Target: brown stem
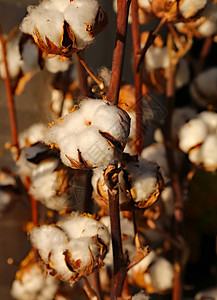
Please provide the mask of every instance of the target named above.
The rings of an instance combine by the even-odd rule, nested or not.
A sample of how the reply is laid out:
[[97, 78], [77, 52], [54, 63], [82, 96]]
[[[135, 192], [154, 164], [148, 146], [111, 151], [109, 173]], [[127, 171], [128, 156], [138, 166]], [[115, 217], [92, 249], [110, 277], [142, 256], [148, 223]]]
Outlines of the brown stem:
[[[181, 189], [177, 170], [174, 155], [174, 146], [172, 136], [172, 120], [174, 101], [175, 76], [175, 67], [171, 65], [169, 68], [168, 73], [166, 92], [167, 106], [168, 113], [164, 124], [162, 128], [165, 144], [167, 161], [168, 163], [170, 173], [171, 183], [174, 193], [175, 197], [174, 224], [174, 234], [177, 239], [180, 235], [180, 229], [183, 218], [183, 206]], [[176, 268], [177, 265], [180, 266], [180, 250], [175, 247], [174, 254], [174, 266], [175, 270], [174, 277], [174, 281], [172, 299], [175, 300], [182, 300], [182, 276], [181, 267]]]
[[104, 89], [104, 85], [103, 80], [96, 75], [89, 67], [83, 58], [81, 52], [78, 52], [77, 55], [79, 59], [81, 64], [82, 64], [85, 69], [97, 84], [102, 91]]
[[142, 81], [141, 72], [137, 72], [137, 66], [139, 62], [140, 56], [140, 31], [139, 27], [138, 8], [138, 0], [132, 0], [131, 8], [132, 18], [132, 39], [133, 43], [134, 65], [134, 72], [135, 94], [135, 98], [136, 102], [135, 106], [136, 114], [136, 143], [135, 145], [137, 154], [140, 155], [143, 147], [144, 134], [142, 131], [143, 126], [142, 125], [142, 118], [143, 114], [142, 109]]
[[107, 95], [107, 99], [113, 103], [114, 104], [118, 104], [119, 93], [121, 81], [123, 67], [125, 48], [127, 32], [128, 16], [129, 12], [129, 8], [131, 0], [118, 0], [117, 3], [117, 21], [116, 34], [115, 47], [113, 56], [112, 67], [111, 79], [109, 89]]
[[120, 224], [119, 203], [119, 198], [118, 179], [117, 164], [113, 165], [109, 165], [104, 174], [105, 180], [108, 187], [109, 205], [110, 218], [111, 228], [112, 246], [113, 250], [113, 264], [112, 285], [110, 300], [114, 300], [121, 296], [121, 294], [123, 287], [124, 281], [126, 274], [126, 266], [123, 253], [122, 245], [121, 232]]
[[3, 37], [1, 30], [0, 31], [0, 41], [2, 45], [2, 51], [5, 69], [5, 80], [4, 78], [6, 94], [8, 108], [10, 124], [11, 132], [11, 136], [13, 145], [17, 148], [18, 148], [18, 142], [17, 125], [15, 112], [14, 103], [13, 97], [11, 89], [10, 78], [8, 67], [7, 56], [6, 45], [6, 41]]
[[82, 64], [80, 60], [78, 58], [77, 62], [77, 66], [79, 81], [81, 93], [82, 96], [88, 96], [89, 94], [89, 92], [87, 80], [87, 74], [85, 69]]
[[185, 44], [180, 40], [179, 36], [176, 31], [173, 25], [173, 24], [168, 22], [167, 25], [167, 26], [171, 33], [174, 38], [174, 40], [178, 48], [185, 48]]
[[145, 55], [150, 46], [154, 43], [155, 38], [156, 38], [159, 31], [166, 21], [166, 18], [162, 18], [157, 27], [154, 31], [150, 31], [148, 38], [144, 47], [141, 54], [137, 67], [137, 72], [139, 72], [142, 66]]
[[95, 270], [91, 275], [90, 277], [91, 283], [91, 287], [92, 285], [93, 289], [95, 292], [98, 298], [102, 300], [103, 298], [103, 296], [100, 283], [99, 270]]
[[89, 283], [89, 282], [86, 277], [83, 277], [84, 284], [83, 288], [87, 295], [90, 300], [99, 300], [99, 299], [91, 287]]

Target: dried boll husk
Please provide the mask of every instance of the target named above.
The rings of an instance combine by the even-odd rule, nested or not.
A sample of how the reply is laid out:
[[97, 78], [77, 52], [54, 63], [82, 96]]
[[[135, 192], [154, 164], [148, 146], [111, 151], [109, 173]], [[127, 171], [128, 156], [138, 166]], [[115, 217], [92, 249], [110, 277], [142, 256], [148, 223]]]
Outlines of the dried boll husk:
[[[124, 170], [119, 173], [119, 196], [120, 210], [127, 210], [132, 208], [132, 206], [140, 208], [147, 208], [154, 204], [159, 198], [163, 187], [163, 179], [158, 166], [145, 160], [140, 158], [138, 162], [131, 162], [126, 165]], [[92, 183], [94, 190], [94, 198], [97, 203], [107, 212], [109, 211], [108, 189], [105, 183], [102, 170], [97, 170], [99, 171], [95, 171], [92, 179]]]
[[110, 237], [108, 231], [104, 225], [89, 216], [80, 216], [75, 213], [73, 213], [69, 216], [64, 217], [54, 225], [43, 225], [39, 227], [35, 227], [30, 233], [30, 238], [33, 245], [37, 248], [42, 259], [47, 266], [48, 273], [72, 284], [81, 278], [90, 274], [96, 269], [103, 265], [103, 260], [108, 250]]
[[60, 149], [60, 154], [62, 162], [69, 167], [76, 169], [90, 169], [98, 167], [105, 168], [115, 159], [121, 154], [126, 144], [130, 129], [130, 118], [126, 112], [107, 101], [87, 98], [80, 102], [79, 106], [75, 106], [71, 113], [67, 114], [64, 118], [57, 120], [57, 122], [49, 128], [45, 141], [46, 143], [54, 146]]
[[202, 72], [195, 78], [191, 84], [190, 89], [191, 95], [193, 99], [198, 105], [202, 107], [206, 107], [209, 105], [214, 106], [212, 107], [217, 108], [217, 68], [213, 67]]
[[178, 1], [174, 0], [151, 0], [151, 7], [153, 12], [157, 17], [162, 18], [166, 18], [168, 21], [173, 22], [185, 21], [185, 22], [197, 17], [201, 12], [207, 4], [207, 0], [191, 1], [193, 0], [182, 0]]
[[15, 299], [20, 300], [42, 300], [40, 299], [49, 300], [53, 300], [57, 292], [59, 284], [58, 280], [46, 274], [43, 264], [40, 262], [35, 262], [34, 255], [31, 251], [26, 258], [22, 261], [20, 265], [20, 269], [16, 273], [16, 277], [12, 284], [11, 290], [11, 294]]
[[35, 41], [39, 46], [43, 52], [50, 54], [59, 55], [66, 57], [71, 57], [72, 53], [82, 50], [91, 44], [94, 40], [97, 34], [103, 29], [107, 22], [106, 16], [99, 5], [98, 0], [77, 0], [59, 3], [56, 1], [43, 1], [37, 6], [30, 6], [27, 8], [28, 12], [27, 16], [23, 20], [20, 27], [22, 32], [32, 35]]

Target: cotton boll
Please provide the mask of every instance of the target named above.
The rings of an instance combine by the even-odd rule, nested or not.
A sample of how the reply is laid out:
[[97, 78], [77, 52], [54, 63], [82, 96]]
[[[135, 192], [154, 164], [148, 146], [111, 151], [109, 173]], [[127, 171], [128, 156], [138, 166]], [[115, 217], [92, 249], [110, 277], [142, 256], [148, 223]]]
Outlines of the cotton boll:
[[79, 162], [78, 142], [78, 137], [75, 133], [71, 138], [70, 140], [67, 135], [59, 141], [59, 143], [61, 146], [61, 148], [60, 157], [62, 161], [66, 166], [71, 167], [71, 161], [75, 161], [75, 163]]
[[149, 300], [150, 298], [149, 294], [148, 296], [144, 291], [142, 291], [136, 294], [132, 297], [132, 300]]
[[202, 112], [197, 116], [201, 119], [207, 124], [209, 128], [209, 132], [212, 133], [216, 133], [217, 131], [217, 114], [216, 112], [208, 111], [204, 111]]
[[211, 134], [213, 135], [208, 135], [208, 136], [204, 142], [201, 147], [201, 160], [205, 168], [212, 170], [215, 170], [217, 167], [217, 150], [216, 152], [217, 146], [217, 134]]
[[55, 10], [49, 9], [45, 9], [43, 5], [35, 6], [28, 7], [28, 14], [23, 20], [20, 27], [21, 31], [27, 34], [31, 34], [37, 42], [37, 38], [38, 40], [36, 29], [39, 33], [44, 43], [47, 44], [46, 37], [54, 44], [58, 47], [60, 47], [61, 37], [62, 36], [64, 19], [63, 15], [59, 12]]
[[40, 123], [36, 123], [32, 125], [27, 129], [20, 133], [18, 137], [20, 149], [34, 144], [40, 141], [43, 141], [45, 136], [46, 131], [46, 127], [45, 124]]
[[63, 72], [67, 70], [72, 62], [68, 59], [61, 61], [60, 56], [56, 56], [52, 57], [46, 57], [45, 60], [45, 67], [48, 71], [52, 73]]
[[86, 122], [90, 121], [90, 122], [94, 119], [97, 109], [101, 107], [106, 105], [111, 106], [111, 103], [108, 101], [103, 100], [99, 100], [87, 98], [84, 98], [79, 104], [79, 110], [83, 117], [86, 121]]
[[179, 8], [179, 10], [182, 15], [186, 18], [194, 15], [199, 11], [204, 8], [207, 3], [207, 0], [184, 0], [180, 3]]
[[97, 1], [95, 0], [73, 0], [64, 12], [64, 18], [71, 28], [73, 33], [74, 33], [76, 40], [76, 48], [79, 50], [86, 48], [94, 39], [92, 35], [88, 30], [88, 25], [93, 26], [94, 26], [96, 17], [99, 9], [99, 5]]
[[104, 132], [108, 132], [111, 136], [120, 141], [124, 144], [129, 134], [128, 128], [127, 124], [129, 124], [129, 117], [123, 110], [119, 110], [114, 106], [101, 106], [96, 110], [95, 115], [93, 121], [93, 126], [100, 128], [100, 131]]
[[147, 270], [149, 266], [156, 258], [156, 253], [153, 251], [151, 251], [146, 257], [142, 259], [139, 263], [132, 267], [132, 272], [135, 273], [143, 273]]
[[200, 119], [194, 118], [196, 119], [192, 119], [181, 128], [179, 134], [179, 146], [182, 151], [186, 153], [192, 148], [202, 143], [203, 143], [207, 136], [208, 132], [208, 127], [204, 121]]
[[109, 164], [113, 162], [114, 158], [114, 149], [108, 142], [105, 138], [101, 136], [99, 132], [97, 132], [97, 128], [93, 126], [91, 126], [81, 133], [79, 137], [79, 148], [85, 161], [90, 165], [94, 167], [99, 167], [106, 168]]
[[147, 9], [151, 7], [150, 1], [148, 0], [138, 0], [139, 7], [143, 7]]
[[56, 293], [58, 288], [58, 283], [56, 279], [46, 275], [45, 274], [40, 266], [35, 263], [22, 270], [21, 268], [22, 275], [21, 279], [15, 279], [12, 285], [11, 294], [15, 299], [20, 300], [52, 300]]
[[167, 215], [172, 217], [174, 213], [174, 196], [173, 189], [169, 186], [167, 187], [162, 191], [161, 196], [161, 200], [163, 201], [166, 212]]
[[58, 12], [63, 13], [66, 8], [67, 8], [70, 3], [70, 0], [43, 0], [40, 5], [42, 5], [44, 8], [49, 9], [57, 10]]
[[174, 269], [172, 265], [169, 261], [162, 257], [158, 257], [155, 261], [153, 265], [150, 266], [149, 272], [151, 279], [152, 285], [156, 292], [162, 292], [172, 288], [173, 287]]
[[184, 86], [190, 82], [190, 70], [188, 62], [186, 59], [182, 58], [183, 59], [180, 59], [177, 69], [175, 80], [175, 85], [178, 89]]
[[165, 182], [168, 182], [169, 178], [169, 171], [167, 162], [166, 157], [166, 152], [165, 148], [163, 144], [154, 144], [149, 146], [142, 150], [141, 157], [147, 160], [148, 161], [155, 163], [160, 166], [160, 170], [162, 174], [163, 178]]
[[191, 94], [195, 102], [200, 105], [200, 106], [205, 107], [209, 104], [211, 104], [215, 106], [217, 106], [217, 100], [216, 102], [217, 92], [217, 68], [213, 67], [201, 73], [195, 78], [191, 84], [190, 89]]
[[194, 300], [210, 299], [211, 300], [211, 299], [216, 300], [217, 298], [217, 287], [214, 287], [212, 288], [198, 292], [195, 297]]
[[[214, 1], [208, 1], [208, 2], [205, 8], [202, 13], [201, 24], [198, 28], [198, 31], [202, 36], [207, 37], [214, 35], [217, 33], [217, 3]], [[204, 19], [205, 17], [205, 21]]]
[[145, 62], [145, 66], [147, 69], [148, 70], [166, 68], [169, 66], [169, 58], [168, 51], [167, 47], [161, 47], [151, 46], [147, 52]]
[[55, 245], [59, 245], [63, 243], [67, 243], [68, 241], [67, 235], [60, 229], [54, 226], [48, 225], [41, 225], [43, 226], [33, 228], [30, 232], [30, 237], [31, 241], [33, 244], [38, 250], [40, 255], [43, 259], [45, 263], [48, 263], [48, 259], [49, 253], [57, 246]]
[[[146, 205], [149, 206], [155, 202], [160, 194], [160, 192], [158, 188], [160, 189], [158, 179], [159, 181], [158, 174], [158, 166], [143, 159], [140, 159], [138, 163], [131, 163], [127, 165], [126, 169], [130, 176], [131, 186], [131, 191], [134, 201], [140, 205], [139, 202], [146, 202], [145, 206]], [[157, 195], [155, 194], [157, 191]]]
[[[77, 239], [77, 238], [93, 236], [97, 233], [99, 237], [100, 238], [104, 240], [107, 244], [109, 243], [108, 236], [109, 238], [108, 232], [104, 225], [100, 222], [98, 222], [92, 218], [89, 218], [77, 215], [73, 213], [72, 214], [72, 215], [64, 218], [57, 223], [57, 225], [63, 229], [71, 239]], [[76, 230], [73, 229], [76, 228]]]
[[197, 147], [199, 148], [194, 148], [189, 151], [188, 156], [189, 160], [193, 163], [197, 165], [200, 165], [202, 162], [201, 151], [201, 147]]

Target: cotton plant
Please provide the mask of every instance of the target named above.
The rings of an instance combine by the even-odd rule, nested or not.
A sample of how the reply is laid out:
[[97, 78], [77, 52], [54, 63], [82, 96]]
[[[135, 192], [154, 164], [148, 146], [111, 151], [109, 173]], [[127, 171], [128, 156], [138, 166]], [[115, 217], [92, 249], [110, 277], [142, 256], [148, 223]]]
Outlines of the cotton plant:
[[85, 49], [88, 46], [94, 41], [95, 37], [105, 24], [106, 18], [97, 0], [88, 0], [60, 1], [55, 0], [55, 1], [41, 1], [38, 6], [30, 6], [27, 8], [28, 14], [23, 20], [20, 27], [21, 31], [32, 36], [43, 52], [67, 57], [71, 57], [72, 53]]
[[113, 162], [123, 150], [126, 143], [130, 128], [130, 119], [127, 113], [118, 107], [112, 105], [108, 101], [86, 98], [80, 102], [78, 106], [74, 106], [73, 110], [63, 118], [56, 121], [49, 129], [46, 135], [45, 142], [56, 147], [60, 150], [60, 156], [63, 163], [67, 166], [77, 169], [90, 169], [98, 167], [106, 168], [109, 164]]
[[217, 145], [217, 136], [216, 131], [217, 125], [217, 113], [209, 111], [204, 111], [197, 115], [197, 117], [192, 119], [182, 127], [179, 133], [179, 146], [182, 151], [188, 154], [189, 160], [197, 166], [201, 166], [207, 170], [214, 171], [217, 165], [217, 158], [215, 149]]
[[67, 281], [73, 284], [81, 278], [90, 274], [96, 269], [103, 265], [103, 260], [109, 248], [109, 244], [110, 236], [108, 231], [102, 223], [95, 220], [89, 216], [84, 216], [73, 213], [71, 215], [62, 217], [56, 224], [50, 225], [43, 225], [36, 227], [30, 231], [30, 239], [33, 245], [37, 248], [41, 258], [47, 267], [47, 270], [50, 275], [57, 277], [64, 281]]

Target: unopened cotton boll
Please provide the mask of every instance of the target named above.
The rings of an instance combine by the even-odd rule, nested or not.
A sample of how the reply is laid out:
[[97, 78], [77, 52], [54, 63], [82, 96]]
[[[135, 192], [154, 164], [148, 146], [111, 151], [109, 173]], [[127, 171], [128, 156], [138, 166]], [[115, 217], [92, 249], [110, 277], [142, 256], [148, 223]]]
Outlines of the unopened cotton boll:
[[126, 143], [130, 127], [130, 119], [126, 112], [119, 108], [112, 105], [107, 101], [85, 98], [76, 109], [54, 124], [47, 132], [46, 143], [51, 144], [55, 144], [60, 150], [61, 158], [64, 164], [73, 168], [82, 169], [82, 168], [107, 167], [109, 163], [115, 159], [116, 149], [122, 151]]
[[179, 133], [179, 146], [182, 151], [186, 153], [187, 153], [194, 147], [199, 145], [204, 142], [208, 134], [208, 127], [204, 121], [200, 119], [196, 118], [192, 119], [182, 127]]
[[217, 134], [211, 134], [213, 135], [208, 135], [208, 136], [204, 142], [201, 147], [201, 160], [205, 168], [209, 169], [210, 170], [215, 170], [217, 167]]
[[208, 106], [210, 104], [214, 106], [215, 107], [217, 107], [217, 100], [216, 102], [217, 94], [217, 68], [213, 67], [213, 68], [208, 69], [199, 74], [193, 81], [191, 84], [190, 89], [191, 94], [195, 102], [201, 106], [204, 107]]
[[149, 272], [151, 280], [151, 283], [156, 292], [162, 292], [172, 288], [173, 286], [174, 270], [173, 266], [169, 261], [162, 257], [158, 257], [155, 261], [150, 267]]

